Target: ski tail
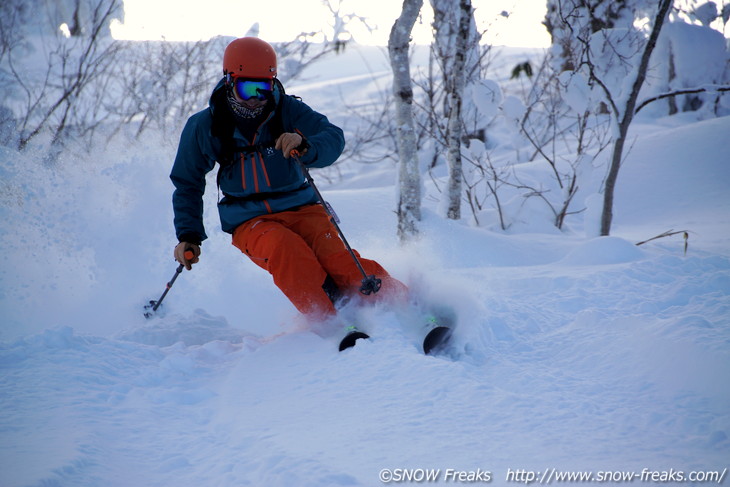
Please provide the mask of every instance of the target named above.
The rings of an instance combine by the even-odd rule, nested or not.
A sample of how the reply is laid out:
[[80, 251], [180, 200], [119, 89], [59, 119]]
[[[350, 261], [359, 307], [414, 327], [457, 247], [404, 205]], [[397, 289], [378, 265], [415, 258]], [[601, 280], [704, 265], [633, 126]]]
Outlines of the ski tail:
[[346, 328], [346, 334], [344, 338], [340, 341], [339, 348], [339, 352], [355, 346], [358, 339], [368, 339], [371, 337], [358, 329], [354, 326], [350, 326]]
[[441, 315], [430, 314], [425, 317], [425, 327], [428, 331], [424, 338], [422, 345], [423, 351], [426, 355], [439, 353], [445, 350], [451, 340], [453, 333], [453, 324], [455, 321], [452, 316], [441, 313]]

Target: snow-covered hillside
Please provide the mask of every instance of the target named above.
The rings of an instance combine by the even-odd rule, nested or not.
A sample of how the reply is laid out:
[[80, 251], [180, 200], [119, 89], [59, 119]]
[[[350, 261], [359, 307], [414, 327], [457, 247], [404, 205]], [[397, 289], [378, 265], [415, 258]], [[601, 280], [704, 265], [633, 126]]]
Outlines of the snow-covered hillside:
[[[218, 228], [214, 189], [206, 195], [208, 234], [200, 263], [177, 279], [159, 318], [144, 320], [141, 306], [161, 293], [175, 269], [168, 174], [175, 147], [149, 135], [135, 146], [117, 140], [82, 162], [67, 155], [53, 170], [41, 165], [42, 154], [0, 151], [0, 243], [4, 260], [0, 274], [0, 485], [10, 487], [65, 486], [137, 487], [260, 486], [376, 486], [410, 472], [417, 476], [440, 468], [436, 485], [484, 482], [499, 485], [563, 471], [609, 472], [676, 471], [719, 471], [730, 467], [730, 189], [730, 117], [699, 121], [684, 115], [636, 123], [631, 151], [618, 180], [613, 237], [586, 238], [581, 214], [572, 217], [563, 233], [527, 219], [518, 229], [505, 232], [440, 219], [433, 183], [427, 179], [422, 241], [404, 249], [396, 243], [394, 169], [388, 165], [348, 168], [353, 178], [323, 186], [351, 243], [365, 255], [376, 258], [424, 300], [456, 309], [458, 325], [452, 351], [443, 357], [423, 356], [413, 322], [382, 306], [359, 311], [353, 319], [374, 338], [340, 354], [334, 338], [298, 330], [296, 312], [259, 268], [247, 261]], [[376, 56], [359, 64], [335, 62], [294, 91], [339, 122], [346, 119], [337, 86], [363, 94], [387, 87], [387, 76], [358, 76], [383, 71]], [[670, 229], [690, 232], [687, 254], [681, 235], [633, 245]], [[473, 473], [460, 482], [447, 476], [448, 469]]]

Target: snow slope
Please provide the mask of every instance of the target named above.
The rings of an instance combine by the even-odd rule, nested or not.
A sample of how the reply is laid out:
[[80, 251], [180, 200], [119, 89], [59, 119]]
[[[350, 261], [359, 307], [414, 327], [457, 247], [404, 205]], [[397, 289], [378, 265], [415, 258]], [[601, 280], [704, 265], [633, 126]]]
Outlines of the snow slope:
[[[151, 138], [132, 148], [116, 142], [81, 165], [70, 156], [52, 171], [40, 164], [41, 155], [1, 151], [3, 265], [0, 269], [0, 485], [10, 487], [67, 486], [378, 486], [382, 469], [440, 469], [437, 485], [450, 485], [445, 469], [490, 473], [492, 485], [506, 485], [510, 471], [554, 469], [569, 471], [718, 470], [730, 467], [730, 276], [729, 117], [704, 121], [675, 117], [635, 126], [635, 143], [620, 176], [613, 237], [585, 238], [581, 217], [574, 218], [565, 232], [543, 232], [541, 224], [508, 234], [439, 219], [433, 198], [427, 198], [423, 240], [405, 249], [395, 244], [394, 186], [382, 182], [394, 172], [386, 167], [376, 179], [364, 170], [356, 189], [327, 185], [325, 195], [337, 209], [349, 240], [365, 255], [375, 257], [425, 300], [456, 308], [459, 324], [449, 356], [423, 357], [413, 321], [380, 306], [352, 313], [374, 338], [338, 354], [335, 339], [296, 329], [296, 314], [262, 270], [246, 261], [218, 229], [211, 193], [206, 217], [209, 233], [201, 263], [178, 279], [159, 318], [144, 320], [140, 306], [158, 296], [173, 273], [169, 165], [174, 147]], [[681, 235], [636, 247], [634, 243], [670, 229], [690, 231], [688, 254], [684, 255]]]

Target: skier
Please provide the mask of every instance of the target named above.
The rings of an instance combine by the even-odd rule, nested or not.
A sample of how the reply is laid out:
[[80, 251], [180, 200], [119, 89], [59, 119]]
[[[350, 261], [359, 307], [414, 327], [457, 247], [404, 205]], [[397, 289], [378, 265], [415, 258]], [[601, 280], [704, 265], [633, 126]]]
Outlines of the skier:
[[[223, 77], [212, 92], [208, 107], [190, 117], [183, 131], [170, 177], [175, 187], [173, 195], [174, 223], [179, 242], [174, 251], [175, 259], [189, 270], [199, 261], [201, 243], [207, 238], [203, 223], [203, 197], [206, 174], [219, 162], [217, 181], [220, 195], [218, 207], [222, 229], [232, 235], [232, 243], [254, 262], [272, 275], [274, 282], [298, 310], [311, 320], [320, 321], [336, 316], [335, 304], [341, 297], [358, 295], [362, 274], [299, 166], [292, 158], [292, 150], [307, 168], [321, 168], [333, 164], [341, 154], [345, 144], [342, 130], [297, 98], [286, 94], [277, 78], [277, 61], [274, 49], [265, 41], [252, 37], [234, 39], [225, 50], [223, 58]], [[382, 288], [377, 295], [363, 296], [368, 301], [382, 296], [398, 300], [406, 297], [406, 286], [390, 276], [376, 261], [359, 258], [364, 270], [382, 280]], [[184, 255], [190, 249], [195, 256], [190, 259]]]

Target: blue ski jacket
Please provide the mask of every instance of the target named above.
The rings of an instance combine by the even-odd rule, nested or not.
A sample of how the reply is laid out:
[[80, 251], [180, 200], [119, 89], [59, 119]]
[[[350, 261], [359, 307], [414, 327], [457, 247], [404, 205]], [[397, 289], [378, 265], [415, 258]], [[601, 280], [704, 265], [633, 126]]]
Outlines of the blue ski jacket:
[[[294, 160], [285, 158], [280, 150], [274, 150], [277, 131], [290, 132], [301, 131], [309, 144], [309, 149], [300, 159], [306, 166], [319, 168], [331, 165], [341, 155], [345, 144], [343, 132], [324, 116], [293, 96], [285, 95], [276, 83], [272, 97], [276, 107], [256, 130], [255, 134], [250, 141], [237, 128], [223, 127], [229, 132], [228, 139], [218, 136], [222, 125], [233, 124], [225, 94], [226, 87], [222, 79], [213, 91], [207, 108], [191, 116], [184, 127], [170, 177], [175, 188], [173, 195], [174, 223], [178, 240], [198, 244], [207, 238], [203, 221], [203, 198], [207, 174], [219, 163], [218, 179], [219, 193], [218, 209], [222, 230], [230, 234], [240, 225], [250, 219], [263, 214], [281, 212], [317, 202], [316, 194], [306, 180], [300, 167]], [[275, 110], [280, 110], [278, 121], [274, 124]], [[233, 141], [225, 151], [225, 140]]]

